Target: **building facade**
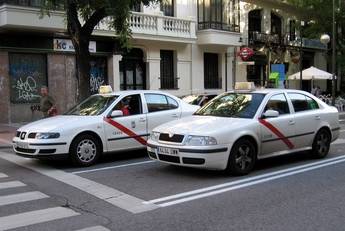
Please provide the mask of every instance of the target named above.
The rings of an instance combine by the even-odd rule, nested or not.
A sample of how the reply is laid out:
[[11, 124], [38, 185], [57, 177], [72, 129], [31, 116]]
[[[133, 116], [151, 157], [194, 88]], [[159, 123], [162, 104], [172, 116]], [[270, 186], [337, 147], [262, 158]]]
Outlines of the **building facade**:
[[[91, 53], [90, 90], [95, 94], [101, 84], [110, 84], [114, 90], [147, 89], [164, 90], [178, 96], [200, 93], [219, 93], [232, 89], [235, 81], [253, 81], [261, 85], [266, 85], [272, 64], [284, 64], [286, 73], [293, 73], [299, 71], [298, 58], [299, 54], [298, 45], [299, 33], [292, 24], [298, 22], [293, 12], [285, 11], [274, 5], [274, 1], [228, 0], [168, 0], [161, 4], [153, 4], [149, 6], [138, 5], [134, 7], [128, 20], [132, 31], [131, 50], [127, 52], [119, 51], [115, 32], [108, 25], [106, 18], [95, 28], [89, 47]], [[0, 123], [12, 123], [32, 121], [41, 117], [38, 107], [40, 86], [48, 85], [51, 94], [56, 100], [59, 113], [63, 113], [76, 103], [77, 89], [76, 65], [72, 43], [67, 34], [63, 6], [56, 5], [56, 9], [50, 16], [40, 17], [39, 0], [1, 0], [0, 8]], [[303, 67], [313, 65], [325, 70], [326, 64], [323, 54], [323, 48], [316, 42], [304, 40]], [[237, 54], [241, 47], [249, 47], [255, 51], [249, 62], [243, 62]], [[298, 88], [298, 83], [294, 82], [289, 86]]]
[[[231, 88], [232, 84], [234, 49], [240, 45], [239, 8], [239, 0], [218, 1], [212, 0], [170, 0], [161, 5], [139, 6], [134, 7], [129, 20], [132, 32], [131, 44], [133, 49], [126, 53], [118, 51], [115, 32], [108, 28], [107, 20], [102, 21], [94, 31], [92, 40], [90, 44], [90, 51], [92, 55], [90, 79], [90, 90], [95, 93], [101, 84], [111, 84], [114, 90], [145, 89], [161, 89], [179, 96], [195, 93], [213, 92], [219, 93]], [[39, 88], [45, 84], [49, 87], [51, 95], [56, 99], [58, 109], [60, 114], [72, 107], [76, 102], [76, 93], [77, 79], [75, 71], [76, 64], [73, 47], [67, 35], [63, 10], [60, 6], [48, 17], [39, 18], [39, 1], [33, 0], [2, 0], [0, 4], [0, 110], [0, 123], [13, 123], [30, 121], [40, 118], [40, 112], [37, 111], [39, 99]]]

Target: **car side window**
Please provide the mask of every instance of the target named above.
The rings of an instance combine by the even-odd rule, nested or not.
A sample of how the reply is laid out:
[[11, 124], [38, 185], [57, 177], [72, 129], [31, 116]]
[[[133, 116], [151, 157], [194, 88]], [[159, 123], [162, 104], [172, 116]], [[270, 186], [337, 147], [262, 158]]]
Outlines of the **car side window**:
[[160, 111], [173, 109], [178, 108], [178, 103], [173, 99], [164, 95], [160, 94], [145, 94], [146, 103], [147, 103], [148, 112], [155, 112]]
[[120, 110], [123, 112], [123, 116], [127, 116], [134, 115], [142, 114], [142, 106], [141, 101], [140, 94], [135, 94], [137, 95], [130, 95], [123, 98], [116, 104], [113, 110]]
[[294, 108], [295, 112], [299, 112], [304, 111], [318, 109], [319, 107], [318, 103], [313, 99], [312, 98], [302, 94], [296, 93], [289, 93], [289, 98], [290, 98]]
[[274, 110], [279, 112], [280, 115], [287, 114], [291, 113], [290, 112], [288, 103], [286, 98], [284, 94], [279, 94], [272, 96], [267, 103], [264, 111], [270, 110]]

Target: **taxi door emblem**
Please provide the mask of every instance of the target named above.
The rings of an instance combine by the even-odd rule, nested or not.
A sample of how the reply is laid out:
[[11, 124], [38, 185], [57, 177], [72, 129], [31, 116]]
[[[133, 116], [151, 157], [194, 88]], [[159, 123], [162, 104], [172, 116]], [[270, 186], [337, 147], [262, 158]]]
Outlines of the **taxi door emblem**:
[[136, 125], [135, 121], [132, 121], [131, 123], [131, 127], [134, 128], [136, 127]]

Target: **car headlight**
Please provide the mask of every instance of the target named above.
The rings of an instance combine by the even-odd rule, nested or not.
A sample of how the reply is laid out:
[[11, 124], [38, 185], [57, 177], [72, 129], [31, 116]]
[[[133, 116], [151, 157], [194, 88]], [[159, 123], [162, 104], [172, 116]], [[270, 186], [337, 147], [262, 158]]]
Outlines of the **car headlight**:
[[200, 146], [213, 145], [217, 145], [217, 140], [215, 138], [207, 136], [195, 136], [189, 135], [186, 140], [185, 144], [187, 145], [194, 146]]
[[152, 132], [150, 135], [150, 139], [153, 141], [158, 141], [159, 139], [160, 133], [158, 132]]
[[55, 139], [60, 137], [60, 134], [58, 133], [37, 133], [36, 135], [36, 139]]

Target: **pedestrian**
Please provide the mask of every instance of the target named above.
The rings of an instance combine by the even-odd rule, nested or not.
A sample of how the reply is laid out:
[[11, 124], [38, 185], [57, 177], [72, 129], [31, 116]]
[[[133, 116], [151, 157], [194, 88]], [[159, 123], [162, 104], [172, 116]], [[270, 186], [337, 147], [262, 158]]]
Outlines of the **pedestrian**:
[[42, 86], [41, 89], [41, 96], [40, 105], [40, 109], [43, 114], [44, 119], [45, 118], [56, 115], [57, 113], [57, 111], [55, 105], [55, 100], [49, 95], [47, 86]]
[[320, 97], [321, 93], [321, 91], [320, 86], [317, 86], [315, 92], [315, 94], [313, 94], [317, 97]]
[[316, 85], [314, 85], [311, 91], [311, 94], [315, 96], [316, 95], [316, 91], [318, 89], [314, 86]]

